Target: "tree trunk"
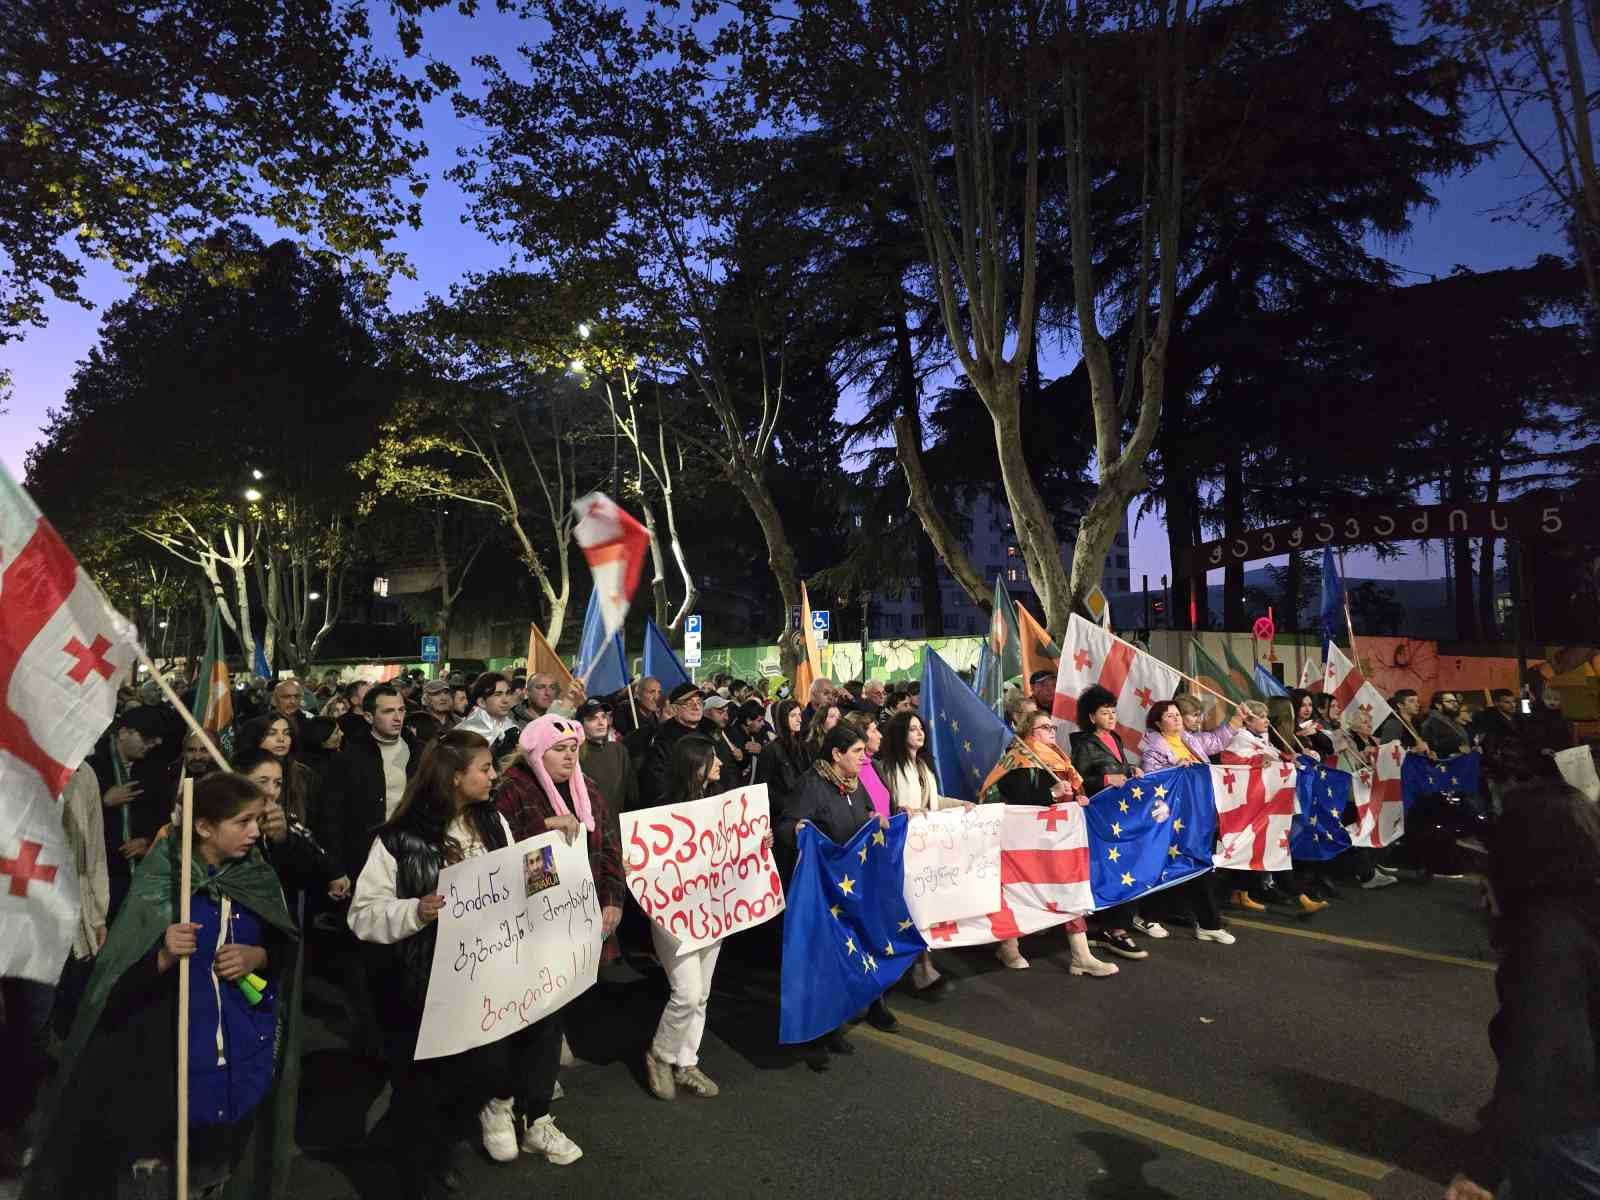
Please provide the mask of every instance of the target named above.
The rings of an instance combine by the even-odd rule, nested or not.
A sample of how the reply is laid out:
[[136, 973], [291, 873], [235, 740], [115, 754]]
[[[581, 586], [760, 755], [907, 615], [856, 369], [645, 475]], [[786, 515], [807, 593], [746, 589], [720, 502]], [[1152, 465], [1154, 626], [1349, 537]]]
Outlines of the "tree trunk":
[[[1473, 583], [1472, 559], [1470, 539], [1464, 537], [1451, 538], [1446, 552], [1452, 556], [1454, 590], [1453, 594], [1454, 624], [1457, 640], [1472, 640], [1477, 636], [1476, 601]], [[1465, 465], [1459, 463], [1452, 467], [1449, 480], [1450, 500], [1458, 503], [1467, 501], [1470, 497]]]
[[[920, 449], [922, 441], [920, 390], [916, 376], [914, 353], [903, 296], [902, 303], [895, 307], [895, 354], [897, 386], [902, 417], [907, 423], [904, 431], [896, 425], [897, 459], [900, 455], [898, 447], [903, 436], [916, 451], [914, 466], [921, 473]], [[917, 563], [921, 589], [921, 604], [924, 632], [942, 632], [944, 615], [938, 567], [939, 555], [927, 523], [913, 502], [910, 506], [924, 528], [917, 545]], [[936, 522], [944, 524], [930, 493], [928, 511]]]
[[1283, 612], [1277, 624], [1291, 632], [1299, 632], [1301, 627], [1299, 599], [1301, 595], [1304, 566], [1300, 552], [1292, 551], [1288, 556], [1285, 570], [1283, 596]]
[[[1244, 492], [1242, 450], [1237, 441], [1230, 438], [1225, 448], [1223, 508], [1225, 537], [1233, 537], [1243, 533], [1244, 517]], [[1224, 629], [1230, 632], [1240, 632], [1249, 627], [1245, 604], [1245, 564], [1230, 559], [1224, 567], [1223, 620]]]
[[729, 477], [755, 516], [763, 532], [768, 552], [768, 566], [779, 587], [783, 608], [782, 629], [777, 637], [785, 675], [791, 675], [798, 659], [794, 632], [788, 628], [789, 614], [800, 606], [799, 567], [780, 514], [764, 480], [753, 471], [730, 464]]
[[[983, 577], [967, 555], [960, 538], [939, 513], [921, 460], [919, 439], [911, 419], [903, 413], [894, 420], [896, 456], [906, 477], [911, 508], [916, 513], [933, 548], [944, 561], [951, 574], [976, 605], [987, 611], [992, 600]], [[924, 601], [925, 619], [927, 596], [925, 588]]]

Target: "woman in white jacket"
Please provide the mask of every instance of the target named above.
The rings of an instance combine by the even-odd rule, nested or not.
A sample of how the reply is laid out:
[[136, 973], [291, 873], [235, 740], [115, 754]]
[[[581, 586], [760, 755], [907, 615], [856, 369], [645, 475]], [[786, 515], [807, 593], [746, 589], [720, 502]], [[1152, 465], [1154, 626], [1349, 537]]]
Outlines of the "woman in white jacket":
[[[889, 792], [890, 814], [905, 812], [913, 818], [947, 808], [972, 807], [961, 800], [940, 796], [937, 777], [926, 755], [926, 728], [917, 712], [901, 712], [892, 717], [884, 728], [881, 745], [874, 761], [880, 777]], [[913, 986], [919, 990], [928, 989], [943, 978], [934, 965], [930, 952], [924, 951], [913, 965], [910, 975]]]

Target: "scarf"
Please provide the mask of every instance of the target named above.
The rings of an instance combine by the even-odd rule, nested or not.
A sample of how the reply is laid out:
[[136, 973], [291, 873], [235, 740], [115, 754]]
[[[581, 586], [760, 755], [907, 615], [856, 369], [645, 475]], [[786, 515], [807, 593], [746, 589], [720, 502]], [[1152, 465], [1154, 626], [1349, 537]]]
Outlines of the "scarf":
[[[578, 722], [547, 713], [530, 724], [523, 730], [518, 741], [519, 748], [557, 815], [569, 815], [571, 811], [543, 764], [543, 754], [551, 747], [562, 741], [575, 739], [581, 747], [586, 740], [582, 726]], [[588, 832], [594, 833], [595, 823], [582, 769], [575, 769], [568, 784], [577, 817]]]
[[854, 783], [847, 783], [831, 762], [817, 760], [814, 764], [814, 770], [844, 796], [852, 796], [859, 784], [859, 779]]
[[1055, 745], [1031, 738], [1014, 739], [999, 761], [984, 780], [977, 794], [985, 798], [1002, 777], [1014, 770], [1046, 768], [1059, 779], [1067, 782], [1074, 791], [1081, 792], [1083, 787], [1082, 777], [1072, 764]]

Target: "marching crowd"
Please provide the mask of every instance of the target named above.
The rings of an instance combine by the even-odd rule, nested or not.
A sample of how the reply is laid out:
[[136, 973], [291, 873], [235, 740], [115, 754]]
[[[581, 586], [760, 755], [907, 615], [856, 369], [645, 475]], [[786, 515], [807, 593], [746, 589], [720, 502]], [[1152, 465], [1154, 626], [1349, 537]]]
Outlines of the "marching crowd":
[[[666, 690], [650, 677], [605, 700], [543, 674], [340, 682], [332, 671], [323, 680], [262, 682], [237, 693], [238, 718], [217, 736], [190, 733], [153, 682], [127, 694], [111, 729], [68, 786], [63, 811], [78, 860], [83, 915], [71, 956], [56, 988], [4, 980], [6, 1092], [1, 1122], [31, 1140], [30, 1195], [167, 1195], [170, 1105], [156, 1104], [95, 1126], [96, 1155], [73, 1153], [99, 1082], [145, 1058], [170, 1062], [175, 963], [188, 957], [195, 973], [190, 1022], [192, 1191], [219, 1194], [266, 1110], [300, 936], [312, 922], [349, 940], [349, 952], [319, 966], [340, 978], [359, 1048], [382, 1057], [394, 1097], [374, 1139], [391, 1149], [398, 1195], [440, 1198], [459, 1184], [448, 1164], [459, 1133], [440, 1113], [470, 1110], [486, 1154], [500, 1162], [528, 1153], [564, 1166], [583, 1154], [550, 1113], [561, 1092], [564, 1009], [495, 1044], [424, 1062], [413, 1059], [442, 899], [435, 888], [441, 868], [551, 830], [586, 847], [602, 916], [605, 956], [659, 963], [670, 994], [643, 1058], [648, 1091], [662, 1100], [720, 1092], [698, 1058], [721, 943], [687, 954], [629, 905], [621, 861], [618, 813], [700, 798], [747, 783], [766, 783], [774, 828], [766, 843], [787, 878], [805, 824], [842, 843], [868, 822], [966, 804], [942, 794], [915, 685], [817, 680], [806, 696], [768, 699], [763, 690], [727, 676]], [[1374, 732], [1364, 712], [1341, 713], [1333, 697], [1305, 692], [1241, 704], [1228, 720], [1206, 729], [1207, 707], [1188, 694], [1151, 704], [1143, 740], [1131, 746], [1119, 735], [1115, 695], [1095, 686], [1076, 699], [1082, 730], [1064, 742], [1053, 719], [1055, 674], [1041, 671], [1006, 699], [1005, 718], [1017, 736], [981, 786], [980, 799], [1023, 806], [1078, 802], [1150, 771], [1211, 762], [1256, 765], [1304, 756], [1357, 771], [1389, 740], [1440, 758], [1480, 748], [1497, 803], [1513, 803], [1510, 784], [1553, 776], [1552, 755], [1575, 742], [1553, 687], [1525, 714], [1511, 692], [1496, 692], [1483, 712], [1467, 713], [1454, 693], [1434, 695], [1425, 715], [1414, 692], [1394, 696], [1392, 721]], [[1095, 953], [1136, 962], [1175, 928], [1220, 947], [1234, 943], [1221, 909], [1321, 911], [1347, 886], [1389, 887], [1410, 846], [1361, 851], [1283, 872], [1208, 874], [1145, 900], [1066, 923], [1071, 976], [1113, 977], [1120, 967]], [[1462, 835], [1487, 835], [1491, 812], [1474, 797], [1442, 797], [1436, 843], [1407, 831], [1415, 865], [1442, 875], [1458, 872]], [[1579, 876], [1600, 862], [1600, 825], [1549, 799], [1562, 785], [1543, 782], [1540, 802], [1579, 848], [1564, 851]], [[183, 777], [194, 780], [195, 872], [181, 882], [171, 834], [175, 799]], [[817, 1071], [854, 1049], [842, 1028], [797, 1051]], [[51, 1033], [68, 1038], [50, 1102], [24, 1123], [44, 1090]], [[1536, 1088], [1525, 1078], [1498, 1100], [1504, 1128], [1513, 1129]], [[1539, 889], [1508, 866], [1497, 878], [1503, 912]], [[930, 951], [911, 968], [908, 986], [936, 995], [945, 982]], [[882, 997], [862, 1016], [885, 1031], [898, 1022]], [[1005, 968], [1029, 967], [1015, 938], [996, 949]], [[191, 920], [179, 923], [172, 899], [183, 885], [195, 896]]]

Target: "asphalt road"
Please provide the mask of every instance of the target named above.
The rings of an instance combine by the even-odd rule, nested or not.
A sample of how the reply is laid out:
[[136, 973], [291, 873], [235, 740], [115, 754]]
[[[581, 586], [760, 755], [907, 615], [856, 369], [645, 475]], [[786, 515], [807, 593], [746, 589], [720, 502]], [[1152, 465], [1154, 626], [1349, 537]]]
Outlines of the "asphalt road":
[[[580, 1163], [562, 1169], [528, 1157], [504, 1166], [487, 1161], [474, 1139], [462, 1142], [456, 1164], [469, 1196], [533, 1194], [555, 1198], [642, 1189], [653, 1198], [722, 1196], [816, 1197], [957, 1196], [1116, 1198], [1437, 1197], [1460, 1159], [1494, 1074], [1484, 1031], [1494, 1005], [1487, 932], [1472, 883], [1405, 881], [1378, 893], [1349, 888], [1328, 910], [1310, 918], [1229, 914], [1239, 942], [1230, 948], [1196, 942], [1181, 928], [1111, 980], [1070, 978], [1060, 934], [1024, 940], [1030, 971], [1004, 971], [986, 950], [943, 951], [937, 959], [954, 984], [933, 1002], [897, 989], [890, 998], [903, 1026], [893, 1035], [858, 1027], [855, 1054], [818, 1075], [776, 1046], [776, 974], [756, 933], [729, 947], [721, 966], [701, 1065], [722, 1085], [720, 1098], [659, 1103], [644, 1090], [639, 1060], [666, 991], [660, 974], [619, 965], [570, 1010], [569, 1036], [582, 1061], [565, 1071], [556, 1120], [586, 1151]], [[307, 1005], [315, 1020], [304, 1091], [295, 1194], [308, 1200], [387, 1199], [391, 1180], [382, 1159], [357, 1145], [363, 1115], [383, 1104], [378, 1074], [335, 1039], [337, 993], [317, 983]]]

